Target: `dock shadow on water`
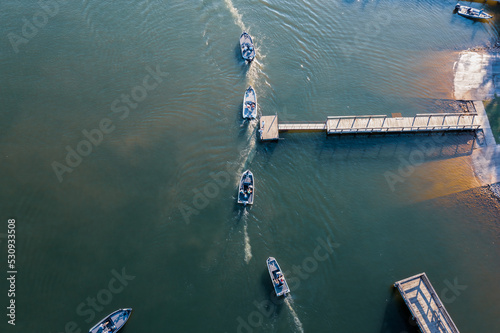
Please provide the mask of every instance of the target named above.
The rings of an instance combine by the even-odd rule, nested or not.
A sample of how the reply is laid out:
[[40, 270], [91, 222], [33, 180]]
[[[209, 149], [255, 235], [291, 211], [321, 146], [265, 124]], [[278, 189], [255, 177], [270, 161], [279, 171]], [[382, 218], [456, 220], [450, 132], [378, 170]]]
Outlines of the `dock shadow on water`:
[[380, 331], [380, 333], [393, 332], [412, 333], [416, 333], [420, 332], [420, 331], [416, 322], [412, 317], [412, 315], [401, 297], [397, 291], [398, 290], [392, 286], [388, 294], [386, 302], [386, 307], [384, 317]]

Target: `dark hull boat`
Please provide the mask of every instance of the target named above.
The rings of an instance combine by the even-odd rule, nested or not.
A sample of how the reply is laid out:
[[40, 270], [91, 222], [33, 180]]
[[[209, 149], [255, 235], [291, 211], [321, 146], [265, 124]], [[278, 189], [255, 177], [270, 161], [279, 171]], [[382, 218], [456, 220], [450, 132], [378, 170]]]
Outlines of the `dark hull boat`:
[[256, 54], [251, 36], [247, 33], [243, 32], [240, 37], [240, 46], [242, 57], [248, 62], [252, 62], [254, 59]]
[[245, 93], [243, 103], [242, 116], [246, 119], [255, 119], [257, 116], [257, 97], [254, 89], [250, 86], [249, 86]]
[[275, 258], [270, 256], [266, 261], [268, 269], [274, 288], [275, 292], [277, 296], [286, 296], [290, 291], [290, 290], [283, 274]]
[[130, 307], [125, 309], [120, 309], [112, 313], [103, 319], [93, 327], [89, 331], [89, 333], [114, 333], [119, 331], [125, 324], [129, 318], [131, 314], [132, 310]]
[[475, 20], [487, 20], [492, 18], [492, 15], [486, 13], [482, 10], [481, 10], [467, 6], [463, 6], [459, 4], [458, 3], [455, 7], [455, 8], [458, 14], [464, 17], [469, 18]]
[[254, 196], [254, 178], [252, 173], [248, 170], [243, 173], [241, 178], [240, 183], [238, 194], [238, 203], [245, 205], [249, 204], [253, 204]]

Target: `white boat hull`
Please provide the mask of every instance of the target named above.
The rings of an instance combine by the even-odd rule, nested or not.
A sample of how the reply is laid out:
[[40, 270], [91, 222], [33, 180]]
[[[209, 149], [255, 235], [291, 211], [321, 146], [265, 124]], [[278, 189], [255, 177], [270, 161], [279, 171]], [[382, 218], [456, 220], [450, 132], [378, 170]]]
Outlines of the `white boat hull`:
[[241, 34], [239, 42], [240, 42], [240, 47], [242, 58], [246, 60], [247, 62], [251, 62], [255, 59], [256, 54], [251, 36], [248, 33], [244, 32]]
[[238, 190], [238, 203], [245, 205], [249, 204], [253, 204], [255, 192], [255, 182], [253, 174], [248, 170], [242, 174]]
[[271, 279], [275, 292], [277, 296], [287, 296], [290, 292], [290, 290], [287, 283], [282, 271], [281, 270], [279, 265], [274, 257], [269, 257], [266, 262]]
[[250, 86], [249, 86], [244, 95], [242, 111], [242, 117], [245, 119], [255, 119], [257, 116], [257, 97], [254, 89]]
[[131, 308], [126, 308], [124, 309], [120, 309], [115, 311], [109, 315], [104, 318], [93, 327], [89, 331], [89, 333], [115, 333], [119, 331], [125, 324], [129, 318], [131, 314], [132, 310]]
[[467, 6], [456, 5], [457, 14], [470, 19], [481, 20], [487, 20], [492, 18], [492, 15], [486, 13], [481, 10]]

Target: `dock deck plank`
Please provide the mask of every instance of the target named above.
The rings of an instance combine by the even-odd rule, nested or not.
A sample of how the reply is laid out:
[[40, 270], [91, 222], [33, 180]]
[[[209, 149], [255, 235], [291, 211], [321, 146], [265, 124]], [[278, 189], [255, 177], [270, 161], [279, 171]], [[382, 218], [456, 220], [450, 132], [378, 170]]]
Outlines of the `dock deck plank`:
[[382, 132], [395, 133], [413, 132], [436, 131], [477, 130], [480, 126], [477, 114], [420, 114], [411, 117], [366, 116], [334, 117], [328, 117], [327, 122], [327, 134], [372, 133]]
[[342, 116], [328, 117], [325, 122], [286, 122], [278, 123], [278, 119], [277, 115], [271, 116], [263, 116], [260, 120], [260, 136], [261, 140], [275, 140], [279, 139], [279, 132], [289, 131], [290, 132], [301, 132], [326, 131], [326, 133], [331, 135], [365, 133], [363, 134], [378, 133], [400, 133], [423, 132], [464, 131], [473, 131], [478, 130], [481, 126], [481, 117], [474, 113], [440, 113], [436, 114], [419, 114], [409, 117], [400, 117], [400, 114], [393, 114], [397, 117], [391, 117], [384, 115], [350, 116]]
[[262, 141], [271, 140], [278, 140], [279, 138], [278, 123], [278, 118], [277, 114], [272, 116], [263, 116], [260, 118], [259, 127], [260, 138]]
[[398, 289], [405, 302], [416, 321], [421, 331], [425, 333], [460, 333], [449, 315], [430, 282], [425, 273], [421, 273], [403, 280], [398, 281], [394, 284]]

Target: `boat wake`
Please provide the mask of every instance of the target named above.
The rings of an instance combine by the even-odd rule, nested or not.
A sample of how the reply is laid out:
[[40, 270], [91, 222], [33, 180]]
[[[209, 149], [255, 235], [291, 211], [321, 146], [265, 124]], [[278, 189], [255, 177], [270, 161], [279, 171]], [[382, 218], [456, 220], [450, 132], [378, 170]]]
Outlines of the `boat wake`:
[[290, 296], [285, 298], [285, 303], [290, 311], [291, 314], [293, 318], [295, 326], [297, 331], [303, 333], [304, 331], [302, 324], [300, 320], [297, 315], [297, 314], [293, 308], [293, 301]]
[[251, 246], [247, 228], [248, 228], [248, 224], [247, 220], [248, 214], [245, 208], [244, 213], [244, 220], [245, 218], [244, 225], [244, 238], [245, 246], [244, 244], [245, 258], [245, 262], [248, 264], [252, 257]]
[[[249, 120], [245, 140], [245, 144], [244, 148], [240, 150], [240, 154], [239, 167], [237, 171], [238, 175], [242, 173], [245, 168], [251, 163], [256, 152], [256, 144], [257, 140], [255, 135], [258, 122], [257, 120]], [[251, 247], [248, 232], [248, 212], [245, 207], [243, 211], [244, 227], [244, 244], [245, 262], [248, 264], [252, 257]], [[258, 61], [254, 60], [252, 65], [248, 69], [247, 74], [246, 72], [247, 85], [255, 86], [257, 81], [258, 76], [261, 71], [262, 66]], [[234, 6], [231, 0], [224, 0], [226, 5], [234, 19], [235, 24], [243, 31], [247, 30], [242, 20], [242, 16]], [[237, 177], [235, 186], [239, 184], [239, 179]]]
[[[258, 60], [263, 58], [263, 55], [259, 47], [256, 47], [257, 56], [256, 57], [252, 62], [251, 64], [247, 65], [248, 66], [249, 66], [247, 71], [246, 72], [247, 86], [251, 84], [254, 88], [259, 85], [257, 85], [259, 76], [264, 74], [263, 69], [263, 64]], [[267, 81], [268, 77], [264, 75], [264, 76]]]
[[[247, 132], [246, 134], [244, 146], [240, 150], [240, 157], [238, 163], [237, 175], [241, 176], [242, 173], [248, 166], [252, 161], [255, 155], [256, 151], [256, 147], [257, 139], [255, 134], [258, 121], [256, 120], [247, 120], [244, 122], [248, 122]], [[238, 186], [240, 181], [239, 177], [235, 177], [235, 186]]]
[[242, 16], [234, 6], [231, 0], [224, 0], [226, 5], [231, 13], [231, 14], [233, 17], [236, 24], [240, 27], [242, 31], [245, 31], [246, 29], [244, 25], [242, 20]]

